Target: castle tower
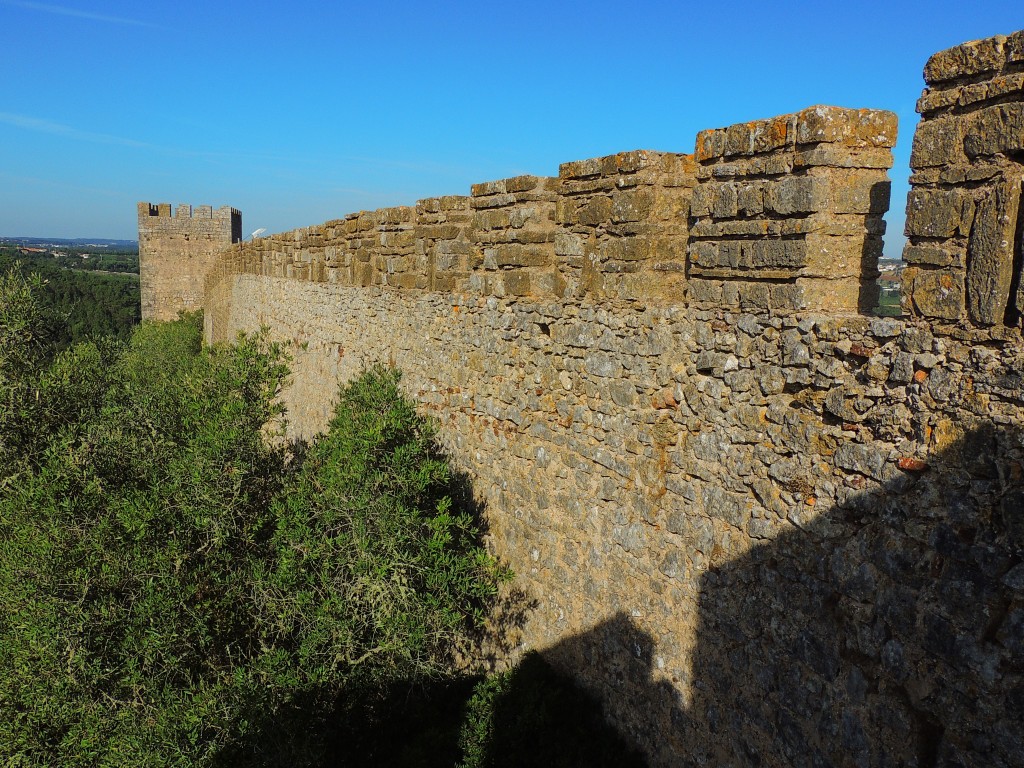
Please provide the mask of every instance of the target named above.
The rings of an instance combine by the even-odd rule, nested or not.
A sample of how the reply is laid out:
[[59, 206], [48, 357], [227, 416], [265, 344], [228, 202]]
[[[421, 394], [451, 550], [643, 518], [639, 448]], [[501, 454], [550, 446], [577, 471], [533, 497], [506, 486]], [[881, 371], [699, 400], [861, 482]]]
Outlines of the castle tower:
[[180, 311], [194, 311], [202, 308], [204, 279], [217, 253], [242, 239], [241, 212], [226, 205], [215, 210], [210, 206], [179, 205], [175, 211], [166, 203], [154, 205], [147, 202], [139, 202], [138, 209], [139, 245], [142, 319], [147, 320], [167, 320], [176, 318]]

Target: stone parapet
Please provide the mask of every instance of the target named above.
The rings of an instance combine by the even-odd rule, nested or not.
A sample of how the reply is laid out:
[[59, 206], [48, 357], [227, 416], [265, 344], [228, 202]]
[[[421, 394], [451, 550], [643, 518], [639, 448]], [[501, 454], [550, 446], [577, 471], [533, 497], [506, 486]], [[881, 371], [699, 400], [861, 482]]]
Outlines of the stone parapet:
[[599, 300], [604, 298], [682, 303], [685, 299], [685, 271], [690, 197], [696, 182], [694, 157], [690, 155], [639, 150], [561, 164], [559, 171], [559, 195], [556, 215], [558, 226], [555, 247], [566, 295]]
[[555, 234], [554, 213], [557, 196], [556, 179], [528, 175], [471, 185], [472, 231], [483, 257], [479, 266], [469, 277], [469, 290], [485, 295], [512, 296], [542, 295], [555, 296], [562, 293], [562, 284], [555, 264], [554, 247]]
[[903, 259], [908, 263], [903, 282], [904, 309], [909, 313], [947, 323], [987, 327], [998, 325], [1019, 327], [1024, 306], [1024, 292], [1021, 282], [1024, 235], [1021, 207], [1022, 181], [1024, 177], [1024, 31], [971, 42], [934, 54], [925, 66], [926, 89], [916, 106], [922, 117], [915, 134], [911, 156], [912, 188], [907, 201], [906, 246]]
[[[516, 573], [500, 625], [499, 664], [533, 647], [601, 699], [610, 722], [643, 749], [652, 766], [1018, 766], [1024, 753], [1024, 346], [1020, 326], [1021, 257], [1019, 88], [1021, 33], [937, 53], [927, 66], [908, 215], [907, 318], [879, 318], [860, 313], [872, 302], [896, 124], [891, 113], [825, 107], [700, 133], [695, 156], [641, 151], [563, 164], [557, 179], [528, 176], [475, 185], [470, 195], [366, 212], [223, 250], [206, 284], [206, 339], [216, 341], [266, 326], [273, 338], [292, 343], [292, 384], [282, 395], [294, 437], [312, 437], [330, 418], [337, 385], [377, 363], [400, 367], [407, 392], [432, 416], [452, 461], [471, 478], [491, 550]], [[151, 218], [195, 222], [199, 210], [175, 218], [161, 206]]]
[[697, 305], [771, 309], [784, 312], [805, 309], [857, 312], [874, 308], [877, 298], [877, 262], [882, 250], [883, 215], [888, 208], [890, 185], [885, 171], [892, 166], [891, 147], [895, 144], [897, 125], [895, 114], [883, 111], [815, 106], [794, 114], [699, 132], [696, 145], [697, 183], [690, 209], [689, 286], [691, 301]]

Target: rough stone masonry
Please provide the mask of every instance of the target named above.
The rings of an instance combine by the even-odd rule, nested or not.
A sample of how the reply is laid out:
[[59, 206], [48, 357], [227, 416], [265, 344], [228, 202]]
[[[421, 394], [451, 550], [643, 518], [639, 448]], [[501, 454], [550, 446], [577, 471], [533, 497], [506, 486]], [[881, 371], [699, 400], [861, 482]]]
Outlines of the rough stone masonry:
[[610, 721], [645, 750], [653, 766], [1023, 766], [1024, 760], [1024, 356], [1021, 323], [1024, 32], [953, 47], [930, 58], [914, 151], [903, 319], [871, 317], [896, 123], [891, 113], [827, 107], [700, 133], [694, 155], [639, 151], [563, 164], [557, 178], [521, 177], [475, 185], [470, 196], [429, 199], [231, 246], [220, 252], [205, 279], [206, 338], [216, 342], [264, 326], [294, 344], [294, 382], [286, 397], [294, 431], [309, 436], [325, 425], [338, 382], [379, 361], [400, 367], [407, 390], [436, 418], [455, 463], [469, 472], [485, 508], [490, 548], [513, 567], [530, 606], [524, 626], [500, 626], [518, 650], [534, 646], [602, 699]]

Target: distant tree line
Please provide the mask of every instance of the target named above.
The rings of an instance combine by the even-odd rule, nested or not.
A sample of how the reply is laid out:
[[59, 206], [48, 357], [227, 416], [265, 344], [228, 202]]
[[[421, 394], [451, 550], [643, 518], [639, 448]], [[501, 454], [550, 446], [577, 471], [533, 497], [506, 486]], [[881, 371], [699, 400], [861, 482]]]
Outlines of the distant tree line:
[[[64, 316], [66, 322], [60, 325], [60, 337], [55, 340], [59, 348], [101, 336], [126, 338], [141, 319], [140, 287], [137, 272], [137, 256], [130, 254], [107, 254], [97, 257], [114, 270], [125, 274], [99, 274], [92, 270], [107, 269], [77, 257], [54, 257], [47, 254], [20, 253], [17, 248], [2, 247], [0, 251], [0, 274], [5, 274], [13, 269], [23, 274], [34, 273], [41, 278], [38, 300], [47, 308]], [[65, 263], [69, 258], [78, 263], [72, 268]], [[88, 264], [85, 270], [77, 264]]]

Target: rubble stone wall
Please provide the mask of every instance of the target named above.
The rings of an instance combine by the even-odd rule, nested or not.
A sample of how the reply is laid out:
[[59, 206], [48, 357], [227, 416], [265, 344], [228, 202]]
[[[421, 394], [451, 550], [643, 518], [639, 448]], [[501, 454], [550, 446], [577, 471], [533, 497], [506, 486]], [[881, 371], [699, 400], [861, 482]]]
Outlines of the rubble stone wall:
[[[908, 318], [869, 316], [896, 123], [887, 113], [817, 107], [792, 115], [701, 133], [694, 156], [640, 151], [562, 165], [558, 178], [523, 177], [475, 186], [471, 196], [427, 200], [234, 246], [221, 254], [206, 283], [207, 338], [215, 341], [266, 325], [276, 337], [294, 342], [294, 383], [285, 395], [295, 434], [310, 437], [327, 422], [337, 384], [377, 361], [401, 368], [405, 388], [435, 417], [453, 461], [469, 474], [484, 506], [489, 547], [514, 569], [526, 623], [515, 622], [515, 605], [496, 624], [502, 658], [534, 646], [601, 698], [611, 721], [641, 746], [654, 766], [1022, 766], [1024, 733], [1024, 342], [1015, 297], [1021, 282], [1021, 246], [1005, 244], [1017, 166], [1014, 97], [1004, 90], [976, 109], [965, 95], [974, 86], [989, 99], [1019, 67], [1021, 34], [958, 47], [931, 58], [925, 97], [958, 89], [966, 105], [927, 108], [915, 141], [915, 176], [908, 206]], [[939, 141], [945, 161], [923, 160]]]

